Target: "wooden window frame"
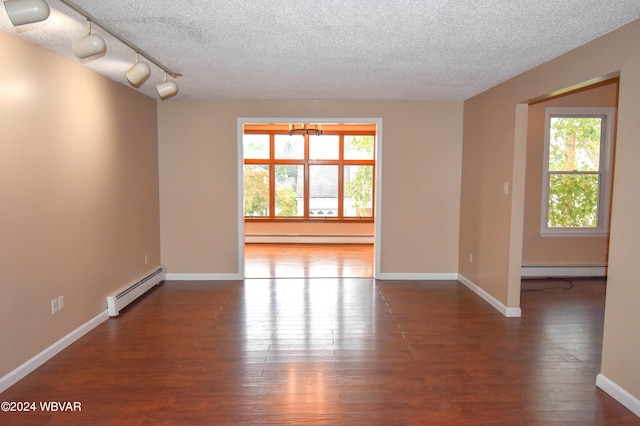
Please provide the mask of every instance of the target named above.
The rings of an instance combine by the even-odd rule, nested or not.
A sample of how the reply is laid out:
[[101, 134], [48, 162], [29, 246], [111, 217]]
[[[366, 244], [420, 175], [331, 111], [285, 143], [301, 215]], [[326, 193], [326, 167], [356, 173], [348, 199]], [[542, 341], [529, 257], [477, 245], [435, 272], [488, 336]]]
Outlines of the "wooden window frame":
[[[376, 156], [374, 143], [374, 158], [370, 160], [349, 160], [344, 158], [344, 142], [345, 136], [376, 136], [375, 130], [367, 130], [349, 129], [349, 125], [339, 126], [332, 126], [328, 131], [323, 124], [323, 135], [339, 135], [339, 158], [335, 160], [309, 160], [309, 135], [304, 135], [304, 159], [275, 159], [275, 135], [288, 135], [287, 127], [280, 125], [261, 125], [256, 128], [249, 128], [245, 125], [244, 134], [269, 134], [269, 159], [243, 159], [243, 165], [267, 165], [269, 169], [269, 216], [244, 216], [245, 222], [314, 222], [344, 222], [373, 223], [375, 216]], [[313, 217], [309, 215], [310, 200], [309, 193], [309, 168], [314, 165], [338, 165], [338, 216]], [[275, 165], [302, 165], [304, 172], [304, 216], [275, 216], [275, 210], [276, 177], [275, 170]], [[372, 191], [372, 217], [366, 217], [344, 216], [344, 174], [345, 166], [353, 166], [364, 165], [372, 167], [373, 180]]]

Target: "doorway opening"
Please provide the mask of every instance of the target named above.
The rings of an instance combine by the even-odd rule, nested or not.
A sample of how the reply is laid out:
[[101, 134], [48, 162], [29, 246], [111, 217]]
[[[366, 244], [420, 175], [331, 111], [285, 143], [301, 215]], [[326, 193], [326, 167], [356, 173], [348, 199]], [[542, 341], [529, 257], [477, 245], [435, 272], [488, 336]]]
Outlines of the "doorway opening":
[[238, 118], [238, 231], [240, 271], [245, 278], [324, 277], [374, 277], [378, 274], [380, 229], [380, 192], [382, 152], [382, 120], [378, 118]]
[[[526, 160], [522, 160], [526, 173], [523, 188], [522, 252], [518, 292], [566, 292], [570, 294], [575, 286], [596, 281], [606, 284], [609, 240], [607, 219], [611, 206], [609, 194], [613, 189], [612, 177], [614, 164], [612, 160], [615, 147], [615, 117], [613, 113], [617, 107], [619, 79], [614, 75], [597, 82], [566, 91], [560, 95], [544, 97], [530, 102], [527, 107]], [[604, 110], [610, 111], [606, 117], [600, 113]]]

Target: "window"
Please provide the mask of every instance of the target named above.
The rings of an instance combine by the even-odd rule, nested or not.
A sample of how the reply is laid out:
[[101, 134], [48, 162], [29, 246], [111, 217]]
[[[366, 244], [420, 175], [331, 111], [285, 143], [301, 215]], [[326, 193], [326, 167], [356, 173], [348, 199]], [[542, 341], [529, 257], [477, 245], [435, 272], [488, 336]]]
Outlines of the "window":
[[244, 162], [244, 216], [248, 220], [373, 220], [374, 171], [375, 167], [375, 125], [322, 125], [322, 135], [289, 135], [289, 124], [257, 125], [246, 124], [244, 129], [243, 140]]
[[614, 113], [614, 108], [546, 108], [545, 113], [545, 140], [543, 160], [543, 176], [541, 236], [599, 236], [608, 234], [609, 199], [611, 184], [611, 166]]

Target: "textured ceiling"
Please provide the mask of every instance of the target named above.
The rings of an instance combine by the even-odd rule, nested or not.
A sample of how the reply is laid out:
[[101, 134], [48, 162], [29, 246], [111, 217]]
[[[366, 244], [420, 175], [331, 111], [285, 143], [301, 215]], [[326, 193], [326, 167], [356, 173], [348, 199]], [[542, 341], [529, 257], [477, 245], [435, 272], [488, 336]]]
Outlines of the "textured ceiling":
[[[74, 0], [77, 4], [121, 36], [145, 51], [171, 70], [183, 74], [176, 80], [180, 89], [177, 98], [188, 99], [356, 100], [463, 100], [617, 28], [640, 17], [640, 0], [259, 0], [244, 1], [196, 0]], [[24, 38], [76, 61], [70, 49], [71, 41], [87, 32], [85, 20], [58, 0], [47, 0], [53, 12], [45, 22], [13, 28], [2, 7], [0, 11], [0, 28]], [[82, 63], [128, 86], [124, 74], [134, 59], [134, 52], [94, 26], [94, 32], [104, 35], [108, 48], [106, 56]], [[156, 98], [154, 85], [162, 80], [162, 71], [152, 65], [152, 77], [138, 90]]]

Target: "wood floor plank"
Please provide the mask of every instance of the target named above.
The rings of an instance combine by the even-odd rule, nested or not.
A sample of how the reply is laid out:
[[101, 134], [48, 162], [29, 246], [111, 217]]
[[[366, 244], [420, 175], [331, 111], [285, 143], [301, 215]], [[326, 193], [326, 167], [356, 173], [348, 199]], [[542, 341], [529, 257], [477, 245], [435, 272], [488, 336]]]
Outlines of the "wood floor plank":
[[237, 425], [256, 424], [389, 425], [444, 424], [522, 424], [629, 425], [640, 424], [638, 417], [595, 387], [595, 377], [599, 370], [605, 287], [604, 280], [577, 280], [570, 290], [547, 289], [548, 283], [536, 284], [536, 290], [522, 292], [523, 318], [505, 318], [461, 284], [451, 281], [377, 281], [365, 278], [313, 278], [309, 277], [218, 282], [165, 282], [123, 311], [118, 318], [108, 320], [2, 394], [1, 401], [80, 401], [82, 412], [0, 412], [0, 424], [126, 424]]

